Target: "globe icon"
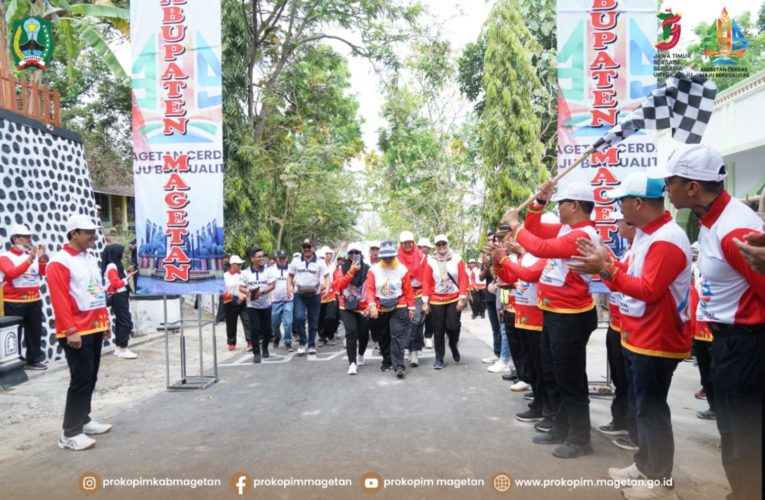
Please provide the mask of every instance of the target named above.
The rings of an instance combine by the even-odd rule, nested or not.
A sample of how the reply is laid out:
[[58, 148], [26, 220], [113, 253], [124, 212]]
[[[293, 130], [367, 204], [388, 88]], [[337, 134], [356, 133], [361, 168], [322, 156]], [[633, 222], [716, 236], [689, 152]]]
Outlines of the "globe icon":
[[510, 491], [512, 487], [513, 483], [512, 478], [509, 474], [505, 473], [499, 473], [494, 476], [492, 484], [496, 492], [501, 493], [506, 493]]

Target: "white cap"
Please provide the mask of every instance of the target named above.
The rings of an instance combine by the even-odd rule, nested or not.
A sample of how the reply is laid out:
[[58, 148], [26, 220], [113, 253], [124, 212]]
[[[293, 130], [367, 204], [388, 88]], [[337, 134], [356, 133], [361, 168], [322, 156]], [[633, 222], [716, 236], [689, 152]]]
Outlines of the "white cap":
[[664, 167], [656, 167], [648, 170], [648, 175], [653, 178], [666, 178], [672, 176], [676, 176], [699, 181], [713, 181], [718, 182], [724, 180], [727, 176], [724, 160], [717, 150], [705, 144], [682, 144], [675, 149]]
[[594, 202], [593, 188], [584, 182], [570, 182], [563, 186], [559, 186], [555, 194], [552, 196], [551, 201], [556, 202], [564, 200], [572, 200], [590, 202]]
[[302, 255], [298, 252], [294, 252], [292, 257], [294, 258], [292, 259], [298, 258]]
[[404, 231], [400, 233], [399, 242], [401, 243], [405, 242], [410, 241], [414, 242], [414, 236], [412, 232], [408, 231]]
[[370, 250], [372, 248], [380, 248], [380, 242], [374, 241], [369, 245]]
[[347, 252], [356, 251], [360, 253], [362, 253], [362, 249], [360, 244], [355, 242], [348, 245]]
[[11, 226], [8, 232], [8, 236], [13, 236], [17, 235], [22, 236], [31, 236], [32, 234], [28, 227], [20, 224], [15, 225]]
[[449, 241], [446, 235], [440, 234], [436, 236], [434, 240], [437, 245], [439, 242], [443, 242], [447, 243], [448, 246], [449, 242]]
[[74, 214], [69, 217], [65, 224], [66, 233], [70, 232], [77, 229], [84, 230], [94, 230], [101, 229], [101, 227], [93, 222], [91, 218], [85, 215], [81, 214]]
[[229, 263], [232, 264], [242, 264], [245, 262], [237, 255], [232, 255], [229, 259]]
[[560, 223], [559, 219], [554, 213], [550, 212], [544, 212], [541, 217], [541, 221], [544, 223], [553, 224]]
[[468, 263], [477, 263], [476, 259], [472, 258], [470, 259], [469, 259]]
[[643, 171], [635, 171], [627, 176], [618, 187], [605, 192], [605, 197], [611, 199], [617, 200], [626, 197], [633, 197], [657, 199], [664, 197], [664, 181], [658, 178], [649, 178], [647, 173]]
[[320, 248], [317, 253], [318, 255], [325, 256], [327, 253], [332, 254], [333, 250], [326, 246], [324, 246]]
[[433, 246], [427, 237], [423, 237], [422, 239], [421, 237], [417, 244], [418, 247], [425, 247], [432, 248]]

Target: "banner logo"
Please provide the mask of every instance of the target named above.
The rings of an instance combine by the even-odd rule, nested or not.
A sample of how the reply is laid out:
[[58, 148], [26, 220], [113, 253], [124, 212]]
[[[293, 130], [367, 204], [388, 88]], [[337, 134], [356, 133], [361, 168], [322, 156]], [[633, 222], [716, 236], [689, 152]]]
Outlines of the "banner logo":
[[658, 50], [669, 50], [675, 47], [679, 42], [681, 34], [681, 26], [679, 23], [681, 19], [681, 15], [678, 13], [676, 14], [669, 8], [662, 12], [657, 13], [657, 17], [661, 20], [661, 26], [662, 30], [661, 37], [661, 41], [655, 45]]
[[53, 56], [54, 48], [53, 28], [51, 22], [39, 17], [27, 17], [14, 22], [11, 33], [11, 52], [14, 63], [18, 69], [47, 69]]
[[704, 49], [704, 54], [711, 59], [713, 65], [736, 65], [739, 57], [743, 56], [749, 45], [746, 39], [735, 21], [729, 15], [726, 8], [723, 8], [722, 12], [719, 18], [710, 26], [709, 30], [702, 40], [702, 46]]

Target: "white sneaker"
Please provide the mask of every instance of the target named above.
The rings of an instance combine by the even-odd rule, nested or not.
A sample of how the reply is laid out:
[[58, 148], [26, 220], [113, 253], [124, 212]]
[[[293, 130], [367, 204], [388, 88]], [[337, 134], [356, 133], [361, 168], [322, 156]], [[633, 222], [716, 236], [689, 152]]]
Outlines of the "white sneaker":
[[645, 477], [638, 469], [635, 463], [633, 463], [629, 466], [624, 468], [608, 468], [608, 474], [610, 478], [616, 481], [622, 481], [638, 479], [644, 479]]
[[117, 347], [114, 353], [115, 356], [121, 359], [134, 359], [138, 357], [137, 354], [131, 351], [127, 348], [123, 348]]
[[300, 355], [304, 355], [306, 351], [306, 347], [302, 345], [299, 345], [297, 350], [297, 354]]
[[63, 434], [59, 437], [58, 444], [59, 449], [67, 449], [77, 451], [85, 450], [95, 446], [96, 442], [95, 440], [87, 436], [83, 433], [73, 437], [65, 437]]
[[350, 363], [347, 372], [348, 375], [356, 375], [357, 373], [357, 365], [354, 363]]
[[482, 359], [481, 362], [484, 363], [488, 364], [492, 364], [498, 361], [499, 359], [497, 356], [493, 355]]
[[521, 380], [516, 381], [511, 387], [511, 391], [516, 392], [522, 392], [527, 390], [531, 388], [531, 386], [527, 383]]
[[655, 500], [659, 499], [664, 500], [677, 500], [678, 498], [673, 488], [668, 488], [659, 484], [649, 486], [635, 486], [622, 490], [623, 496], [629, 500]]
[[410, 361], [410, 365], [413, 367], [417, 367], [419, 363], [418, 357], [419, 351], [411, 351], [409, 357]]
[[433, 340], [429, 338], [425, 338], [424, 340], [424, 344], [426, 349], [432, 349], [433, 347]]
[[509, 373], [511, 370], [509, 362], [503, 362], [502, 360], [498, 360], [486, 369], [492, 373]]
[[112, 428], [112, 424], [107, 424], [101, 423], [91, 420], [83, 426], [83, 433], [90, 435], [103, 434], [109, 432]]
[[357, 355], [357, 366], [361, 366], [365, 365], [365, 359], [363, 355]]
[[311, 355], [316, 355], [317, 353], [317, 351], [315, 347], [309, 347], [308, 350], [308, 354]]

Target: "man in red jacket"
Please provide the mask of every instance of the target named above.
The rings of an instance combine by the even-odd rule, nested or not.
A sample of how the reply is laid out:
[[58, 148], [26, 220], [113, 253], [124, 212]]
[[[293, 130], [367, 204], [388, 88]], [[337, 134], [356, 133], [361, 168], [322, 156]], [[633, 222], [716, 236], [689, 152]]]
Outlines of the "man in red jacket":
[[622, 490], [626, 499], [676, 499], [672, 481], [674, 443], [670, 411], [667, 401], [672, 376], [679, 362], [690, 354], [691, 340], [687, 326], [691, 272], [691, 252], [689, 239], [664, 208], [663, 181], [648, 178], [645, 172], [639, 171], [629, 175], [619, 187], [606, 193], [607, 197], [617, 201], [626, 221], [637, 227], [628, 262], [619, 262], [602, 246], [584, 238], [580, 240], [581, 258], [576, 258], [569, 267], [574, 271], [584, 273], [598, 272], [609, 289], [620, 293], [620, 322], [623, 351], [628, 379], [629, 403], [634, 410], [639, 450], [634, 454], [634, 464], [622, 469], [612, 468], [607, 472], [613, 480], [647, 479], [651, 481]]
[[5, 315], [23, 317], [23, 335], [26, 347], [25, 360], [27, 369], [36, 370], [44, 370], [48, 367], [43, 363], [44, 356], [41, 350], [42, 324], [43, 324], [42, 299], [40, 293], [41, 278], [45, 276], [47, 259], [44, 246], [33, 247], [31, 231], [25, 225], [15, 225], [9, 229], [11, 248], [0, 256], [0, 276], [4, 275], [3, 282], [4, 286], [3, 290]]
[[754, 271], [740, 251], [741, 240], [765, 241], [761, 232], [762, 222], [756, 213], [725, 190], [724, 181], [727, 175], [723, 158], [717, 151], [706, 145], [681, 145], [670, 158], [663, 172], [657, 172], [657, 176], [665, 179], [669, 199], [677, 209], [690, 208], [699, 218], [699, 269], [702, 279], [697, 319], [707, 323], [714, 336], [711, 350], [714, 364], [713, 379], [718, 430], [721, 436], [722, 462], [733, 493], [728, 498], [737, 499], [761, 498], [762, 490], [762, 428], [763, 388], [765, 384], [765, 276]]
[[99, 423], [90, 418], [92, 396], [96, 383], [100, 362], [103, 337], [109, 337], [109, 318], [102, 276], [96, 258], [88, 253], [88, 249], [93, 248], [96, 241], [96, 232], [100, 227], [92, 222], [87, 216], [74, 214], [65, 223], [68, 242], [52, 259], [47, 270], [48, 282], [55, 319], [56, 336], [65, 354], [71, 377], [67, 395], [62, 434], [57, 442], [60, 448], [78, 451], [93, 447], [97, 443], [86, 434], [101, 434], [111, 430], [111, 425]]
[[597, 326], [597, 313], [589, 288], [589, 276], [582, 276], [569, 270], [570, 259], [578, 254], [577, 239], [585, 238], [598, 243], [598, 235], [590, 216], [594, 206], [594, 198], [591, 186], [576, 181], [561, 187], [551, 200], [558, 203], [561, 225], [541, 222], [542, 213], [554, 187], [550, 181], [542, 186], [537, 199], [531, 206], [524, 224], [520, 224], [517, 210], [508, 210], [502, 223], [511, 226], [516, 240], [529, 254], [548, 261], [538, 284], [538, 306], [543, 312], [543, 328], [541, 337], [542, 373], [554, 414], [552, 431], [533, 438], [535, 444], [558, 444], [552, 455], [561, 458], [572, 458], [592, 453], [586, 361], [586, 346], [590, 336]]

